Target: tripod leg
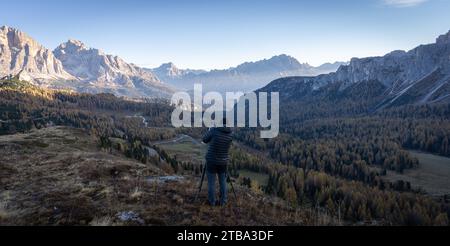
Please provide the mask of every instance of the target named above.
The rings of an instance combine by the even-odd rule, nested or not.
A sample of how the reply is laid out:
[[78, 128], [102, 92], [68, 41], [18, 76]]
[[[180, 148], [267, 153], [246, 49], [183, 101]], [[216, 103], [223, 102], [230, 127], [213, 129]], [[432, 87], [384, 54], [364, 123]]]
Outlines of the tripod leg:
[[235, 200], [237, 201], [237, 196], [234, 188], [233, 183], [230, 177], [229, 172], [227, 172], [227, 182], [229, 182], [233, 193], [234, 195]]
[[198, 191], [194, 199], [194, 202], [198, 200], [197, 199], [202, 189], [202, 186], [203, 184], [206, 171], [206, 163], [205, 163], [203, 168], [201, 180], [199, 186]]

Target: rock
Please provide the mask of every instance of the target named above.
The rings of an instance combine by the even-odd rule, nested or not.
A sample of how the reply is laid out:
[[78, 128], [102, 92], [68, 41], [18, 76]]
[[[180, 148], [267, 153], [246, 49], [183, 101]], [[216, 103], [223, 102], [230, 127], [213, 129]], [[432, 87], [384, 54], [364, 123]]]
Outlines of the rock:
[[445, 34], [440, 36], [436, 39], [436, 43], [439, 44], [445, 44], [450, 43], [450, 30], [449, 32]]
[[136, 222], [140, 224], [145, 224], [145, 221], [141, 218], [138, 216], [140, 215], [132, 211], [123, 211], [125, 212], [120, 212], [116, 214], [116, 217], [120, 220], [124, 222]]
[[47, 85], [49, 81], [56, 80], [72, 80], [77, 79], [65, 71], [61, 62], [54, 56], [52, 52], [41, 45], [25, 33], [10, 27], [4, 26], [0, 28], [0, 77], [11, 75], [19, 75], [20, 79], [29, 81], [36, 84]]
[[172, 175], [174, 176], [166, 176], [148, 177], [147, 180], [149, 182], [165, 183], [172, 182], [178, 182], [184, 180], [184, 177], [182, 176], [178, 176]]
[[172, 200], [176, 202], [176, 204], [181, 205], [184, 203], [184, 199], [179, 195], [175, 194], [174, 196], [173, 194]]
[[159, 157], [159, 156], [158, 152], [154, 149], [149, 147], [145, 147], [145, 149], [146, 149], [149, 156], [152, 157]]

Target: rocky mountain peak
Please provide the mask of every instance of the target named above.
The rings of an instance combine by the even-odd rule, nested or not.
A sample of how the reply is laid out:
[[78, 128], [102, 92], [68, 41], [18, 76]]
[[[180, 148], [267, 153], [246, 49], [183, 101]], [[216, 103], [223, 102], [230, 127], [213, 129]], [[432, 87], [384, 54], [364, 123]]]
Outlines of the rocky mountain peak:
[[91, 49], [81, 41], [73, 39], [70, 39], [66, 42], [61, 44], [53, 51], [57, 57], [59, 57], [65, 54], [76, 54], [82, 52], [90, 52], [94, 51], [94, 53], [101, 53], [100, 51], [93, 49]]
[[151, 71], [147, 71], [131, 63], [128, 63], [119, 57], [106, 54], [101, 50], [89, 47], [80, 41], [71, 39], [57, 47], [54, 51], [55, 56], [62, 62], [64, 69], [84, 82], [89, 86], [89, 91], [100, 91], [100, 92], [112, 90], [116, 92], [123, 91], [122, 94], [135, 97], [144, 96], [150, 96], [159, 95], [167, 96], [172, 90], [164, 85]]
[[165, 63], [160, 66], [159, 69], [166, 70], [174, 70], [178, 69], [175, 65], [174, 63], [170, 62], [166, 63]]
[[279, 61], [292, 63], [297, 64], [297, 63], [300, 64], [300, 62], [295, 58], [291, 56], [285, 54], [282, 54], [274, 56], [268, 60], [271, 61]]
[[62, 44], [65, 45], [67, 47], [78, 47], [79, 49], [83, 49], [87, 50], [88, 48], [84, 43], [78, 40], [73, 39], [69, 39], [66, 43]]
[[235, 68], [230, 68], [235, 70], [239, 73], [250, 73], [266, 71], [281, 71], [297, 70], [311, 67], [307, 64], [301, 64], [298, 60], [293, 57], [283, 54], [274, 56], [269, 59], [266, 59], [254, 62], [247, 62], [240, 65]]
[[170, 62], [168, 63], [164, 63], [159, 67], [155, 69], [159, 72], [158, 73], [164, 74], [167, 76], [169, 76], [174, 77], [183, 75], [183, 71], [177, 68], [174, 63]]
[[287, 78], [274, 81], [267, 87], [270, 90], [277, 90], [282, 91], [290, 97], [295, 97], [303, 92], [305, 86], [312, 91], [325, 91], [330, 88], [337, 88], [339, 93], [351, 90], [358, 87], [363, 88], [366, 83], [372, 86], [381, 86], [382, 90], [381, 98], [376, 107], [380, 108], [409, 103], [423, 104], [448, 100], [450, 97], [449, 82], [450, 84], [450, 62], [449, 64], [450, 51], [448, 44], [450, 44], [450, 32], [437, 38], [436, 43], [420, 45], [413, 49], [408, 51], [395, 50], [383, 56], [379, 56], [362, 58], [352, 58], [350, 64], [341, 66], [335, 73], [325, 74], [314, 77], [303, 77]]
[[13, 31], [11, 32], [20, 32], [19, 30], [5, 25], [4, 25], [0, 27], [0, 31], [4, 32], [8, 31], [9, 32]]
[[1, 32], [18, 31], [16, 29], [9, 27], [5, 25], [3, 26], [1, 26], [0, 29]]
[[21, 80], [25, 80], [44, 87], [72, 89], [76, 91], [93, 93], [106, 92], [131, 97], [169, 97], [174, 89], [164, 85], [154, 74], [124, 60], [119, 57], [105, 54], [98, 49], [90, 48], [79, 40], [71, 39], [57, 47], [53, 52], [40, 44], [25, 33], [7, 26], [1, 26], [0, 31], [0, 77], [12, 75], [18, 75]]
[[25, 33], [11, 27], [3, 26], [0, 29], [0, 76], [11, 75], [19, 75], [20, 79], [27, 80], [31, 82], [45, 85], [50, 80], [71, 80], [75, 78], [67, 73], [59, 60], [55, 58], [52, 52], [44, 47]]
[[176, 68], [175, 64], [171, 62], [166, 63], [162, 64], [163, 67], [168, 67], [172, 68], [175, 67]]
[[29, 48], [41, 48], [43, 47], [32, 38], [25, 33], [18, 30], [14, 28], [6, 26], [2, 26], [0, 29], [1, 40], [3, 45], [9, 44], [7, 45], [10, 47], [19, 49], [24, 47], [28, 44]]
[[436, 39], [436, 43], [439, 44], [449, 44], [450, 42], [450, 31], [445, 34], [441, 35]]

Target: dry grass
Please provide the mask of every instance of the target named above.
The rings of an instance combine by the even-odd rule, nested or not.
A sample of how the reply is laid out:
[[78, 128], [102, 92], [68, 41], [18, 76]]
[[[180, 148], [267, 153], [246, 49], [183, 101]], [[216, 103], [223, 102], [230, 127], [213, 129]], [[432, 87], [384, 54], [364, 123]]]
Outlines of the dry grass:
[[3, 221], [8, 219], [10, 215], [7, 210], [7, 203], [4, 201], [0, 201], [0, 221]]
[[[164, 176], [169, 174], [154, 165], [146, 165], [124, 157], [118, 153], [104, 153], [97, 146], [96, 140], [80, 130], [62, 127], [54, 127], [34, 131], [28, 134], [19, 134], [7, 136], [0, 136], [0, 165], [8, 168], [0, 168], [0, 180], [3, 188], [0, 193], [0, 225], [85, 225], [100, 226], [123, 225], [298, 225], [313, 225], [318, 223], [317, 217], [308, 210], [288, 208], [283, 201], [262, 195], [255, 194], [242, 187], [235, 187], [239, 196], [236, 201], [230, 193], [230, 203], [225, 207], [211, 207], [206, 205], [206, 190], [201, 194], [198, 200], [194, 201], [198, 181], [198, 177], [185, 176], [184, 179], [165, 183], [149, 182], [144, 177]], [[323, 223], [330, 223], [322, 218]], [[42, 143], [38, 145], [32, 144], [36, 142]]]
[[111, 226], [115, 224], [113, 224], [114, 218], [115, 217], [109, 216], [104, 216], [99, 218], [95, 217], [89, 224], [91, 226]]
[[410, 182], [413, 188], [421, 189], [432, 196], [439, 196], [450, 195], [450, 179], [448, 178], [450, 175], [450, 158], [431, 154], [413, 151], [409, 151], [411, 155], [419, 160], [419, 166], [413, 169], [405, 170], [403, 174], [401, 174], [391, 171], [390, 170], [385, 178], [390, 181], [404, 180]]

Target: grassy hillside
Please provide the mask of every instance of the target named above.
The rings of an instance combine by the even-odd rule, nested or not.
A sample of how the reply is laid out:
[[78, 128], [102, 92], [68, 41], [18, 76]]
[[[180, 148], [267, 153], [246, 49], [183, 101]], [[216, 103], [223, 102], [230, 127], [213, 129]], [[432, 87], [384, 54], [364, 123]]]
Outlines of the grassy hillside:
[[419, 162], [419, 167], [405, 171], [402, 175], [394, 172], [388, 172], [387, 178], [388, 180], [397, 181], [401, 180], [409, 182], [415, 188], [420, 189], [433, 196], [444, 196], [450, 194], [450, 158], [417, 151], [410, 151], [411, 155], [417, 158]]
[[198, 201], [193, 201], [198, 182], [198, 177], [187, 175], [173, 181], [159, 181], [168, 176], [178, 177], [163, 170], [156, 164], [149, 163], [145, 164], [125, 157], [118, 151], [109, 152], [99, 146], [97, 139], [89, 135], [83, 130], [65, 127], [50, 127], [25, 134], [5, 135], [0, 137], [0, 184], [3, 188], [0, 193], [0, 225], [286, 225], [290, 224], [301, 225], [323, 224], [332, 223], [331, 219], [323, 215], [319, 219], [311, 211], [291, 208], [283, 201], [258, 194], [242, 187], [237, 187], [238, 200], [231, 197], [229, 205], [223, 208], [213, 208], [205, 204], [206, 196], [205, 188]]

